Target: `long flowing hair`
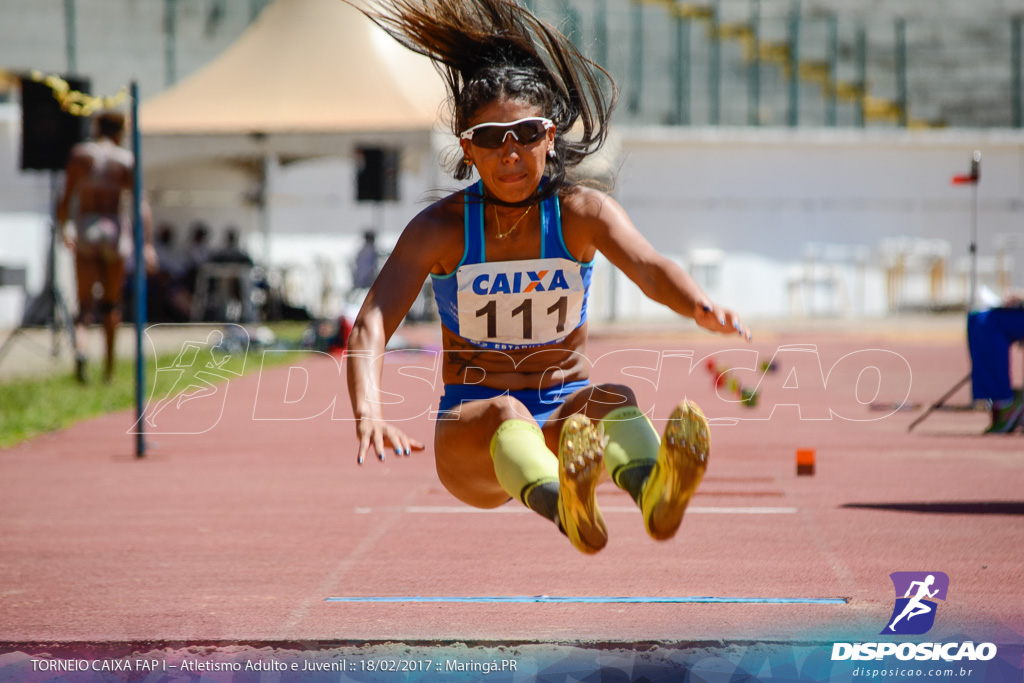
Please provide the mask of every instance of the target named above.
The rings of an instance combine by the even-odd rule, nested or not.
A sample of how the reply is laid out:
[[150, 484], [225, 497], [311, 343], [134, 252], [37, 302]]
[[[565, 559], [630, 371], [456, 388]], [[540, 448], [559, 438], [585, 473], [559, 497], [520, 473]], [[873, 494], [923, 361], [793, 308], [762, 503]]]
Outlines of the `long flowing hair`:
[[[452, 112], [451, 123], [453, 134], [460, 134], [480, 109], [500, 97], [524, 100], [538, 107], [556, 126], [555, 155], [547, 159], [546, 170], [547, 182], [525, 202], [509, 203], [490, 198], [494, 202], [516, 207], [541, 201], [576, 184], [569, 172], [589, 155], [598, 151], [607, 139], [609, 122], [618, 93], [610, 74], [599, 65], [583, 56], [565, 36], [512, 0], [369, 0], [361, 11], [403, 45], [430, 58], [445, 79]], [[452, 159], [449, 169], [457, 180], [467, 180], [473, 171], [459, 159]]]

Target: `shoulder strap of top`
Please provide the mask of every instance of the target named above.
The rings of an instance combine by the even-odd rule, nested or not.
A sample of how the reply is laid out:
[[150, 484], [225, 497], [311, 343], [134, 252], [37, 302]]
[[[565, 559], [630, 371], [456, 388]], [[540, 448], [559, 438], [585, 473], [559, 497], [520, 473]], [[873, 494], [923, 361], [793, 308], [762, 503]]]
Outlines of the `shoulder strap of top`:
[[464, 191], [465, 203], [464, 218], [466, 246], [465, 253], [465, 263], [469, 264], [485, 262], [486, 258], [484, 246], [484, 206], [482, 181], [478, 181]]
[[574, 260], [565, 248], [562, 236], [562, 230], [559, 200], [557, 194], [542, 202], [542, 225], [543, 229], [542, 258], [563, 258]]
[[545, 235], [545, 245], [546, 253], [550, 258], [555, 256], [579, 263], [584, 268], [593, 267], [595, 260], [586, 263], [578, 261], [568, 249], [565, 243], [561, 214], [560, 198], [556, 195], [545, 201], [546, 214], [549, 216], [548, 223], [550, 227], [546, 228]]

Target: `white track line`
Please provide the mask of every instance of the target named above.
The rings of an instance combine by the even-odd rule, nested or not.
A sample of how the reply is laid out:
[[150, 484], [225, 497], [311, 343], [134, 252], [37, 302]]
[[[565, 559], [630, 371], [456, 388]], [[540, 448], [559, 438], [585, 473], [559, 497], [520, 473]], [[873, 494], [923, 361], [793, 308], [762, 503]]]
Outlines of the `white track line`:
[[[491, 514], [495, 513], [510, 514], [536, 514], [522, 506], [507, 506], [489, 510], [475, 508], [468, 506], [409, 506], [404, 508], [404, 512], [408, 514], [458, 514], [481, 513]], [[687, 507], [686, 514], [753, 514], [757, 515], [772, 514], [795, 514], [798, 510], [793, 507]], [[604, 513], [639, 513], [639, 509], [635, 507], [617, 506], [603, 506], [599, 509]]]

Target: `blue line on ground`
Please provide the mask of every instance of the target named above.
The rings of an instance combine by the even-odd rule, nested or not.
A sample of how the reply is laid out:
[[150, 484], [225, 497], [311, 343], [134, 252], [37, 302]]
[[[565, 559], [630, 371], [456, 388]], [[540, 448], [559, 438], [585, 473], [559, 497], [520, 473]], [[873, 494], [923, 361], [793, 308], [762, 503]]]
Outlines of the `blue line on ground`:
[[626, 596], [618, 597], [604, 596], [539, 596], [385, 596], [327, 597], [326, 602], [371, 603], [730, 603], [783, 604], [845, 604], [849, 601], [845, 598], [789, 598], [743, 597], [681, 596]]

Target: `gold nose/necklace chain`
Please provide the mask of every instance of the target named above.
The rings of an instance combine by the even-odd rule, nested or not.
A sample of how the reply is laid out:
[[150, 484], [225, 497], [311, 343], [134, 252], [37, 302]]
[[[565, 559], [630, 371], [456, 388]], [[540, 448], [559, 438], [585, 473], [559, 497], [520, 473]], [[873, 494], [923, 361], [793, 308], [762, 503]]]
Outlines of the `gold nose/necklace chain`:
[[497, 230], [497, 239], [502, 240], [507, 238], [518, 226], [529, 213], [533, 207], [532, 203], [505, 233], [501, 231], [500, 219], [498, 217], [497, 206], [494, 204], [494, 213]]

